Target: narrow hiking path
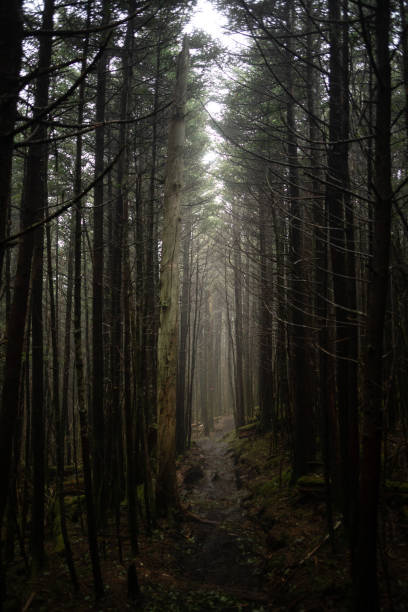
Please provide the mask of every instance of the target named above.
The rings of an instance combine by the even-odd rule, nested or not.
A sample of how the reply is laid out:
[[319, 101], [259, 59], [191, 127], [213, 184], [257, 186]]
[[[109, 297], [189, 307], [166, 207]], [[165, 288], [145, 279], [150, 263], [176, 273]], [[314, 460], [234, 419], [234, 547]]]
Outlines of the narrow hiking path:
[[214, 590], [221, 594], [213, 609], [222, 610], [268, 610], [268, 594], [263, 590], [264, 560], [259, 535], [242, 504], [249, 492], [241, 485], [240, 476], [225, 438], [226, 434], [232, 431], [234, 426], [232, 417], [223, 417], [217, 422], [215, 431], [209, 437], [198, 440], [189, 453], [180, 471], [180, 492], [183, 503], [188, 507], [192, 520], [181, 524], [181, 535], [185, 542], [178, 545], [177, 561], [185, 580], [190, 582], [190, 588]]

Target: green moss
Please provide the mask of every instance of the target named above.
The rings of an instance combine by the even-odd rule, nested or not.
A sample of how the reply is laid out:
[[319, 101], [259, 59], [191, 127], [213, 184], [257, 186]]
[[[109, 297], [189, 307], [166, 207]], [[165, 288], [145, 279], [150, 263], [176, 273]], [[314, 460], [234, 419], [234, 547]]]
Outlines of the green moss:
[[385, 486], [387, 491], [391, 491], [403, 495], [408, 495], [408, 482], [386, 480]]
[[256, 494], [263, 497], [266, 500], [274, 496], [278, 488], [278, 484], [276, 479], [267, 480], [257, 484], [256, 490]]
[[244, 432], [252, 430], [256, 428], [257, 424], [257, 422], [255, 421], [247, 424], [238, 428], [238, 432]]
[[322, 487], [324, 484], [324, 479], [321, 475], [315, 474], [308, 474], [301, 477], [297, 480], [297, 485], [301, 488], [311, 488]]
[[223, 435], [222, 440], [228, 444], [230, 447], [234, 441], [236, 436], [235, 431], [231, 431]]

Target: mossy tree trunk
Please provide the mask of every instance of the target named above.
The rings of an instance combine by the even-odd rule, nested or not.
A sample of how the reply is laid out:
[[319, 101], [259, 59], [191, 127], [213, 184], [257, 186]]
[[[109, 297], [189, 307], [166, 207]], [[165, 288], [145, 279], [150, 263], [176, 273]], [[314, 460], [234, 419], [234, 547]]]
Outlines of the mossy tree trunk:
[[158, 423], [158, 468], [156, 498], [157, 504], [157, 512], [162, 515], [166, 515], [177, 500], [175, 463], [176, 449], [176, 398], [177, 376], [179, 294], [179, 272], [178, 268], [180, 244], [180, 203], [183, 169], [183, 154], [185, 138], [185, 109], [189, 55], [187, 38], [183, 43], [183, 48], [178, 60], [177, 77], [172, 117], [169, 129], [168, 152], [164, 198], [161, 269], [160, 274], [160, 325], [158, 337], [158, 394], [157, 401]]

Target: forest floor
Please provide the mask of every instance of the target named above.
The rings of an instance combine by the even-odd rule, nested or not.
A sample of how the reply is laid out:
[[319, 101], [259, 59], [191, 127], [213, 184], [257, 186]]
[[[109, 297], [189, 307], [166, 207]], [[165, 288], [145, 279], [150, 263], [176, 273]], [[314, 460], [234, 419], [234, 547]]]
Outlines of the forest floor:
[[[10, 568], [8, 611], [28, 611], [90, 610], [101, 611], [142, 610], [146, 612], [204, 612], [215, 610], [222, 612], [291, 612], [343, 612], [351, 609], [347, 548], [342, 525], [336, 516], [336, 548], [334, 553], [326, 536], [327, 526], [324, 501], [318, 489], [312, 486], [307, 491], [289, 485], [289, 459], [281, 449], [273, 447], [269, 436], [257, 436], [254, 428], [243, 429], [238, 438], [232, 433], [233, 425], [231, 417], [217, 419], [215, 430], [210, 437], [197, 439], [178, 465], [179, 492], [184, 511], [180, 520], [161, 521], [151, 536], [140, 534], [138, 558], [132, 559], [126, 531], [126, 508], [123, 509], [121, 537], [122, 557], [120, 561], [114, 525], [103, 534], [102, 565], [106, 594], [97, 604], [93, 601], [92, 578], [85, 536], [78, 523], [70, 523], [70, 531], [81, 588], [80, 595], [73, 595], [63, 557], [53, 552], [53, 542], [49, 543], [49, 567], [39, 578], [28, 580], [22, 562], [17, 560]], [[408, 610], [408, 514], [406, 506], [387, 507], [385, 526], [387, 544], [380, 570], [381, 574], [384, 611], [403, 612]], [[127, 598], [127, 571], [133, 561], [136, 567], [142, 597], [132, 604]]]

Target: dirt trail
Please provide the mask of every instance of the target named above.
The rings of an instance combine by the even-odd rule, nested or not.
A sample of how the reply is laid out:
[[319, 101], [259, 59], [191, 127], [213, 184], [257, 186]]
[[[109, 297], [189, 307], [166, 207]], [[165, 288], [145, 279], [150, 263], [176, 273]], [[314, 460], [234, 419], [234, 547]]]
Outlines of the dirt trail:
[[[210, 437], [197, 441], [199, 466], [203, 469], [203, 476], [191, 484], [195, 485], [188, 488], [188, 473], [187, 477], [187, 496], [188, 500], [200, 515], [210, 520], [221, 521], [232, 521], [242, 519], [241, 501], [246, 492], [237, 488], [237, 478], [232, 458], [228, 451], [227, 445], [224, 440], [225, 434], [232, 430], [233, 426], [232, 417], [225, 417]], [[194, 465], [193, 467], [193, 480], [194, 478]]]
[[241, 487], [232, 458], [223, 436], [234, 428], [232, 418], [224, 417], [218, 424], [216, 431], [208, 438], [200, 439], [189, 455], [187, 467], [183, 473], [184, 481], [181, 491], [184, 502], [188, 504], [192, 513], [203, 519], [185, 523], [182, 528], [184, 545], [178, 545], [178, 562], [185, 579], [198, 586], [220, 590], [235, 601], [220, 607], [212, 608], [219, 610], [268, 610], [267, 595], [262, 591], [263, 560], [253, 523], [247, 519], [242, 501], [249, 493]]

